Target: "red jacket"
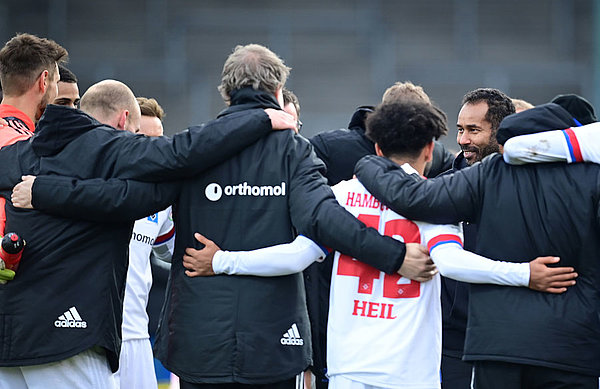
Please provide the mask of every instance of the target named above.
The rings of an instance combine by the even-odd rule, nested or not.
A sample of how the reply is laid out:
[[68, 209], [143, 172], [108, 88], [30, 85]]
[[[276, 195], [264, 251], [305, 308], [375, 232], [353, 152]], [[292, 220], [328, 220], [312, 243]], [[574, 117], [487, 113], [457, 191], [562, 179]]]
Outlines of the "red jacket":
[[[18, 109], [8, 104], [0, 104], [0, 117], [8, 122], [8, 127], [4, 127], [0, 128], [0, 148], [14, 143], [21, 140], [29, 139], [33, 134], [35, 127], [33, 121], [28, 116]], [[5, 199], [0, 197], [0, 235], [4, 235], [4, 231], [6, 222], [5, 205]]]

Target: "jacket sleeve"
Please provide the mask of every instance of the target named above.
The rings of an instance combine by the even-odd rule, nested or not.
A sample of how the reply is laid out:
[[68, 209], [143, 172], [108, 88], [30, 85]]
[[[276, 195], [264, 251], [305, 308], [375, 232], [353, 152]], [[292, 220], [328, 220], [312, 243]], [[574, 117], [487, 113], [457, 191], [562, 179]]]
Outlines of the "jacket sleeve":
[[132, 221], [153, 214], [166, 208], [174, 202], [179, 191], [179, 184], [175, 182], [157, 184], [129, 180], [111, 179], [107, 180], [99, 179], [79, 180], [67, 177], [51, 176], [38, 176], [34, 182], [32, 204], [35, 209], [59, 216], [92, 221], [109, 222]]
[[355, 168], [355, 173], [360, 182], [379, 200], [396, 212], [410, 219], [425, 221], [438, 224], [453, 224], [463, 221], [474, 221], [479, 209], [481, 190], [481, 174], [482, 162], [454, 173], [431, 179], [423, 180], [415, 174], [411, 175], [405, 172], [396, 164], [386, 158], [374, 156], [366, 156], [359, 161]]
[[113, 163], [112, 177], [145, 181], [156, 182], [186, 178], [200, 173], [217, 164], [223, 162], [270, 132], [272, 128], [269, 116], [261, 109], [253, 109], [230, 114], [212, 121], [202, 126], [192, 127], [175, 135], [171, 138], [165, 137], [149, 137], [120, 135], [111, 137], [103, 146], [105, 163]]
[[441, 142], [434, 141], [434, 148], [432, 156], [432, 160], [428, 168], [425, 173], [425, 177], [431, 178], [435, 177], [451, 169], [453, 161], [455, 156], [451, 152], [447, 150]]
[[292, 222], [299, 232], [322, 245], [326, 246], [351, 256], [380, 270], [390, 274], [397, 272], [402, 265], [406, 249], [404, 244], [390, 237], [382, 236], [374, 228], [368, 228], [361, 222], [339, 205], [325, 179], [322, 175], [323, 164], [316, 156], [308, 142], [296, 142], [294, 156], [297, 162], [295, 170], [290, 181], [290, 188], [289, 205]]

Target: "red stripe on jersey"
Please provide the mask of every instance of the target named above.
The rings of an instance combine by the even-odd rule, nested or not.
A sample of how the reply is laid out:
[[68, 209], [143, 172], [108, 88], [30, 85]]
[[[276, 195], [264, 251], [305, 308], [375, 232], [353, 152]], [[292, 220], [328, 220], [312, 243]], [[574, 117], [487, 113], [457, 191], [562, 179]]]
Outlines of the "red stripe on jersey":
[[583, 159], [580, 146], [577, 138], [574, 132], [571, 128], [569, 128], [565, 130], [565, 131], [568, 136], [568, 140], [571, 146], [572, 146], [573, 156], [575, 160], [575, 161], [572, 162], [583, 162]]
[[443, 244], [450, 243], [454, 243], [459, 244], [462, 248], [463, 244], [463, 243], [460, 237], [456, 235], [452, 234], [443, 234], [435, 237], [428, 241], [428, 247], [429, 251], [430, 251], [437, 246]]
[[165, 234], [161, 235], [157, 237], [154, 243], [154, 245], [157, 245], [162, 244], [169, 240], [174, 236], [175, 232], [175, 228], [173, 226], [170, 231], [169, 231]]

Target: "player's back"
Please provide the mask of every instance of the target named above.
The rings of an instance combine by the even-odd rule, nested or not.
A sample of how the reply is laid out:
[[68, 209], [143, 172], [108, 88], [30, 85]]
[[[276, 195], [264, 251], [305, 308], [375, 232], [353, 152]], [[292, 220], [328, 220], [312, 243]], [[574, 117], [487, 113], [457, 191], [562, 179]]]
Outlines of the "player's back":
[[[159, 357], [167, 361], [171, 370], [189, 380], [208, 379], [229, 382], [240, 380], [247, 383], [292, 377], [310, 364], [311, 347], [303, 281], [300, 273], [277, 277], [225, 276], [189, 278], [181, 270], [183, 248], [196, 246], [192, 232], [200, 232], [225, 250], [249, 250], [292, 241], [296, 237], [290, 210], [294, 187], [298, 165], [310, 152], [310, 144], [288, 130], [270, 134], [227, 161], [215, 167], [206, 173], [184, 182], [177, 204], [177, 226], [176, 247], [172, 263], [170, 285], [167, 294], [167, 309], [170, 319], [162, 322], [157, 342]], [[186, 317], [190, 320], [175, 320], [182, 317]]]
[[497, 154], [479, 165], [482, 188], [478, 206], [481, 210], [477, 244], [478, 254], [515, 262], [529, 261], [538, 256], [551, 255], [561, 257], [560, 266], [573, 266], [579, 275], [575, 286], [569, 288], [564, 294], [556, 295], [540, 293], [524, 288], [508, 288], [490, 285], [474, 285], [471, 289], [470, 313], [465, 352], [467, 358], [493, 358], [502, 360], [557, 368], [594, 375], [600, 374], [600, 322], [598, 314], [600, 303], [600, 239], [599, 207], [600, 195], [600, 166], [589, 164], [568, 165], [556, 164], [517, 166], [507, 166]]
[[[441, 355], [441, 316], [439, 275], [429, 282], [421, 283], [404, 278], [397, 274], [389, 275], [338, 252], [335, 256], [332, 275], [328, 329], [328, 375], [342, 374], [347, 378], [371, 385], [394, 388], [439, 388], [439, 367]], [[333, 187], [338, 202], [357, 218], [381, 233], [402, 240], [406, 243], [426, 243], [423, 230], [432, 227], [426, 223], [415, 223], [388, 209], [366, 190], [357, 179], [343, 181]]]

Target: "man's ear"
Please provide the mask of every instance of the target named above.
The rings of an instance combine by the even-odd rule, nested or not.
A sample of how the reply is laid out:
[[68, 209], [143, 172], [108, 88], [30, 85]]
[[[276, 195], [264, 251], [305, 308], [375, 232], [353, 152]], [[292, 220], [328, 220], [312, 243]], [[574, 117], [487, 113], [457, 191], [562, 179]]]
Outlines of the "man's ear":
[[45, 94], [46, 90], [47, 90], [48, 86], [49, 71], [46, 69], [42, 71], [42, 72], [36, 81], [36, 84], [41, 94]]
[[125, 130], [126, 129], [126, 125], [129, 114], [129, 111], [127, 110], [123, 110], [119, 115], [118, 121], [117, 124], [117, 129], [121, 130]]
[[432, 141], [426, 145], [423, 150], [425, 159], [424, 161], [427, 162], [432, 161], [432, 155], [434, 147], [434, 142]]
[[374, 145], [375, 149], [375, 152], [377, 156], [383, 157], [384, 155], [380, 147], [379, 147], [378, 143], [375, 143]]

